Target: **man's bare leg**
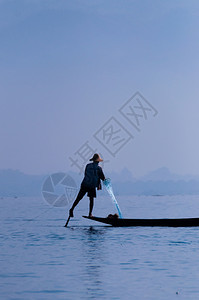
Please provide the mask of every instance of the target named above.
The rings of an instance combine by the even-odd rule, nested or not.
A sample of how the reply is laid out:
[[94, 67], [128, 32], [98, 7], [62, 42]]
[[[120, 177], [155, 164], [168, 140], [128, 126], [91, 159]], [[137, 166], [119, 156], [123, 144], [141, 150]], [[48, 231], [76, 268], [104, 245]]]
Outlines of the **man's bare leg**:
[[90, 197], [90, 201], [89, 210], [89, 217], [92, 217], [92, 212], [94, 204], [94, 198], [92, 197]]

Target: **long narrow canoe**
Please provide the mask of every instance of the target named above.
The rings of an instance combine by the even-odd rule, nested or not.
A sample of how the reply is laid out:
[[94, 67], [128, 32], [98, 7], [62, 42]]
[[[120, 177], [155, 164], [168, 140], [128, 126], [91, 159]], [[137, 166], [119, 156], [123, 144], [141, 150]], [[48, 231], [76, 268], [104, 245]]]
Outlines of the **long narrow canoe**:
[[188, 218], [168, 219], [128, 219], [112, 218], [108, 218], [94, 217], [82, 216], [85, 218], [103, 223], [111, 225], [115, 227], [119, 227], [140, 226], [146, 226], [151, 227], [149, 226], [169, 227], [192, 227], [199, 226], [199, 218]]

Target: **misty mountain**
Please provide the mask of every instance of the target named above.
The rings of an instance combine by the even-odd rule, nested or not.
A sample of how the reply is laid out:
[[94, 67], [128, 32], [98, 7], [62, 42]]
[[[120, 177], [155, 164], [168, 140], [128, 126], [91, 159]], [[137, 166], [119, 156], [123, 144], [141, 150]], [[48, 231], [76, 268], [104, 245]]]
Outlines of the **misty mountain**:
[[167, 181], [171, 180], [173, 181], [184, 180], [186, 181], [191, 180], [195, 180], [199, 181], [199, 176], [189, 175], [180, 175], [170, 172], [169, 168], [163, 167], [152, 171], [145, 175], [140, 178], [139, 179], [143, 181]]
[[[197, 176], [184, 176], [173, 174], [166, 168], [159, 168], [138, 179], [135, 178], [129, 170], [126, 168], [119, 172], [107, 172], [106, 176], [111, 178], [112, 183], [115, 194], [120, 195], [165, 195], [188, 194], [199, 194], [199, 180]], [[0, 197], [31, 196], [41, 196], [42, 187], [44, 182], [48, 175], [29, 175], [17, 170], [7, 169], [9, 170], [0, 170]], [[73, 179], [78, 188], [82, 180], [83, 176], [71, 171], [67, 172]]]
[[6, 170], [0, 170], [0, 196], [14, 196], [12, 197], [19, 196], [37, 196], [41, 195], [41, 187], [42, 183], [44, 180], [45, 176], [39, 175], [31, 175], [25, 174], [18, 170], [14, 170], [8, 169]]
[[167, 195], [199, 195], [199, 181], [193, 180], [187, 181], [181, 180], [175, 181], [169, 180], [171, 181], [145, 181], [137, 180], [139, 181], [131, 182], [115, 182], [113, 183], [115, 195], [152, 195], [156, 196]]
[[112, 181], [126, 182], [127, 181], [134, 181], [137, 179], [132, 175], [131, 171], [126, 168], [124, 168], [119, 172], [108, 172], [104, 175], [108, 178], [111, 178]]

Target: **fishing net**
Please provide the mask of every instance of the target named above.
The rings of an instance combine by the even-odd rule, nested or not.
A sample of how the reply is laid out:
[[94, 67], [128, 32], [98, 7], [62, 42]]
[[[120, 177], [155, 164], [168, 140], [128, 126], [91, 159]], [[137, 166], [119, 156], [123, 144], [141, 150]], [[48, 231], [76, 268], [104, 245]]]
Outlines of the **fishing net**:
[[105, 187], [112, 200], [116, 207], [119, 215], [119, 218], [122, 218], [122, 214], [118, 203], [115, 197], [112, 186], [111, 181], [111, 180], [112, 179], [108, 178], [104, 180], [103, 183], [103, 184]]

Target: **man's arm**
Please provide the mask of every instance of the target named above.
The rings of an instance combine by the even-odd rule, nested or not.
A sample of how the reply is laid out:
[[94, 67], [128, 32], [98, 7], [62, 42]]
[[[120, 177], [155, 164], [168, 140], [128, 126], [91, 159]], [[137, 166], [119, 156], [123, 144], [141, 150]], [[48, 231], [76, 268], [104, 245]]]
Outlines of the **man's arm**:
[[102, 181], [106, 180], [105, 179], [105, 176], [101, 167], [99, 166], [98, 165], [99, 169], [99, 176]]

